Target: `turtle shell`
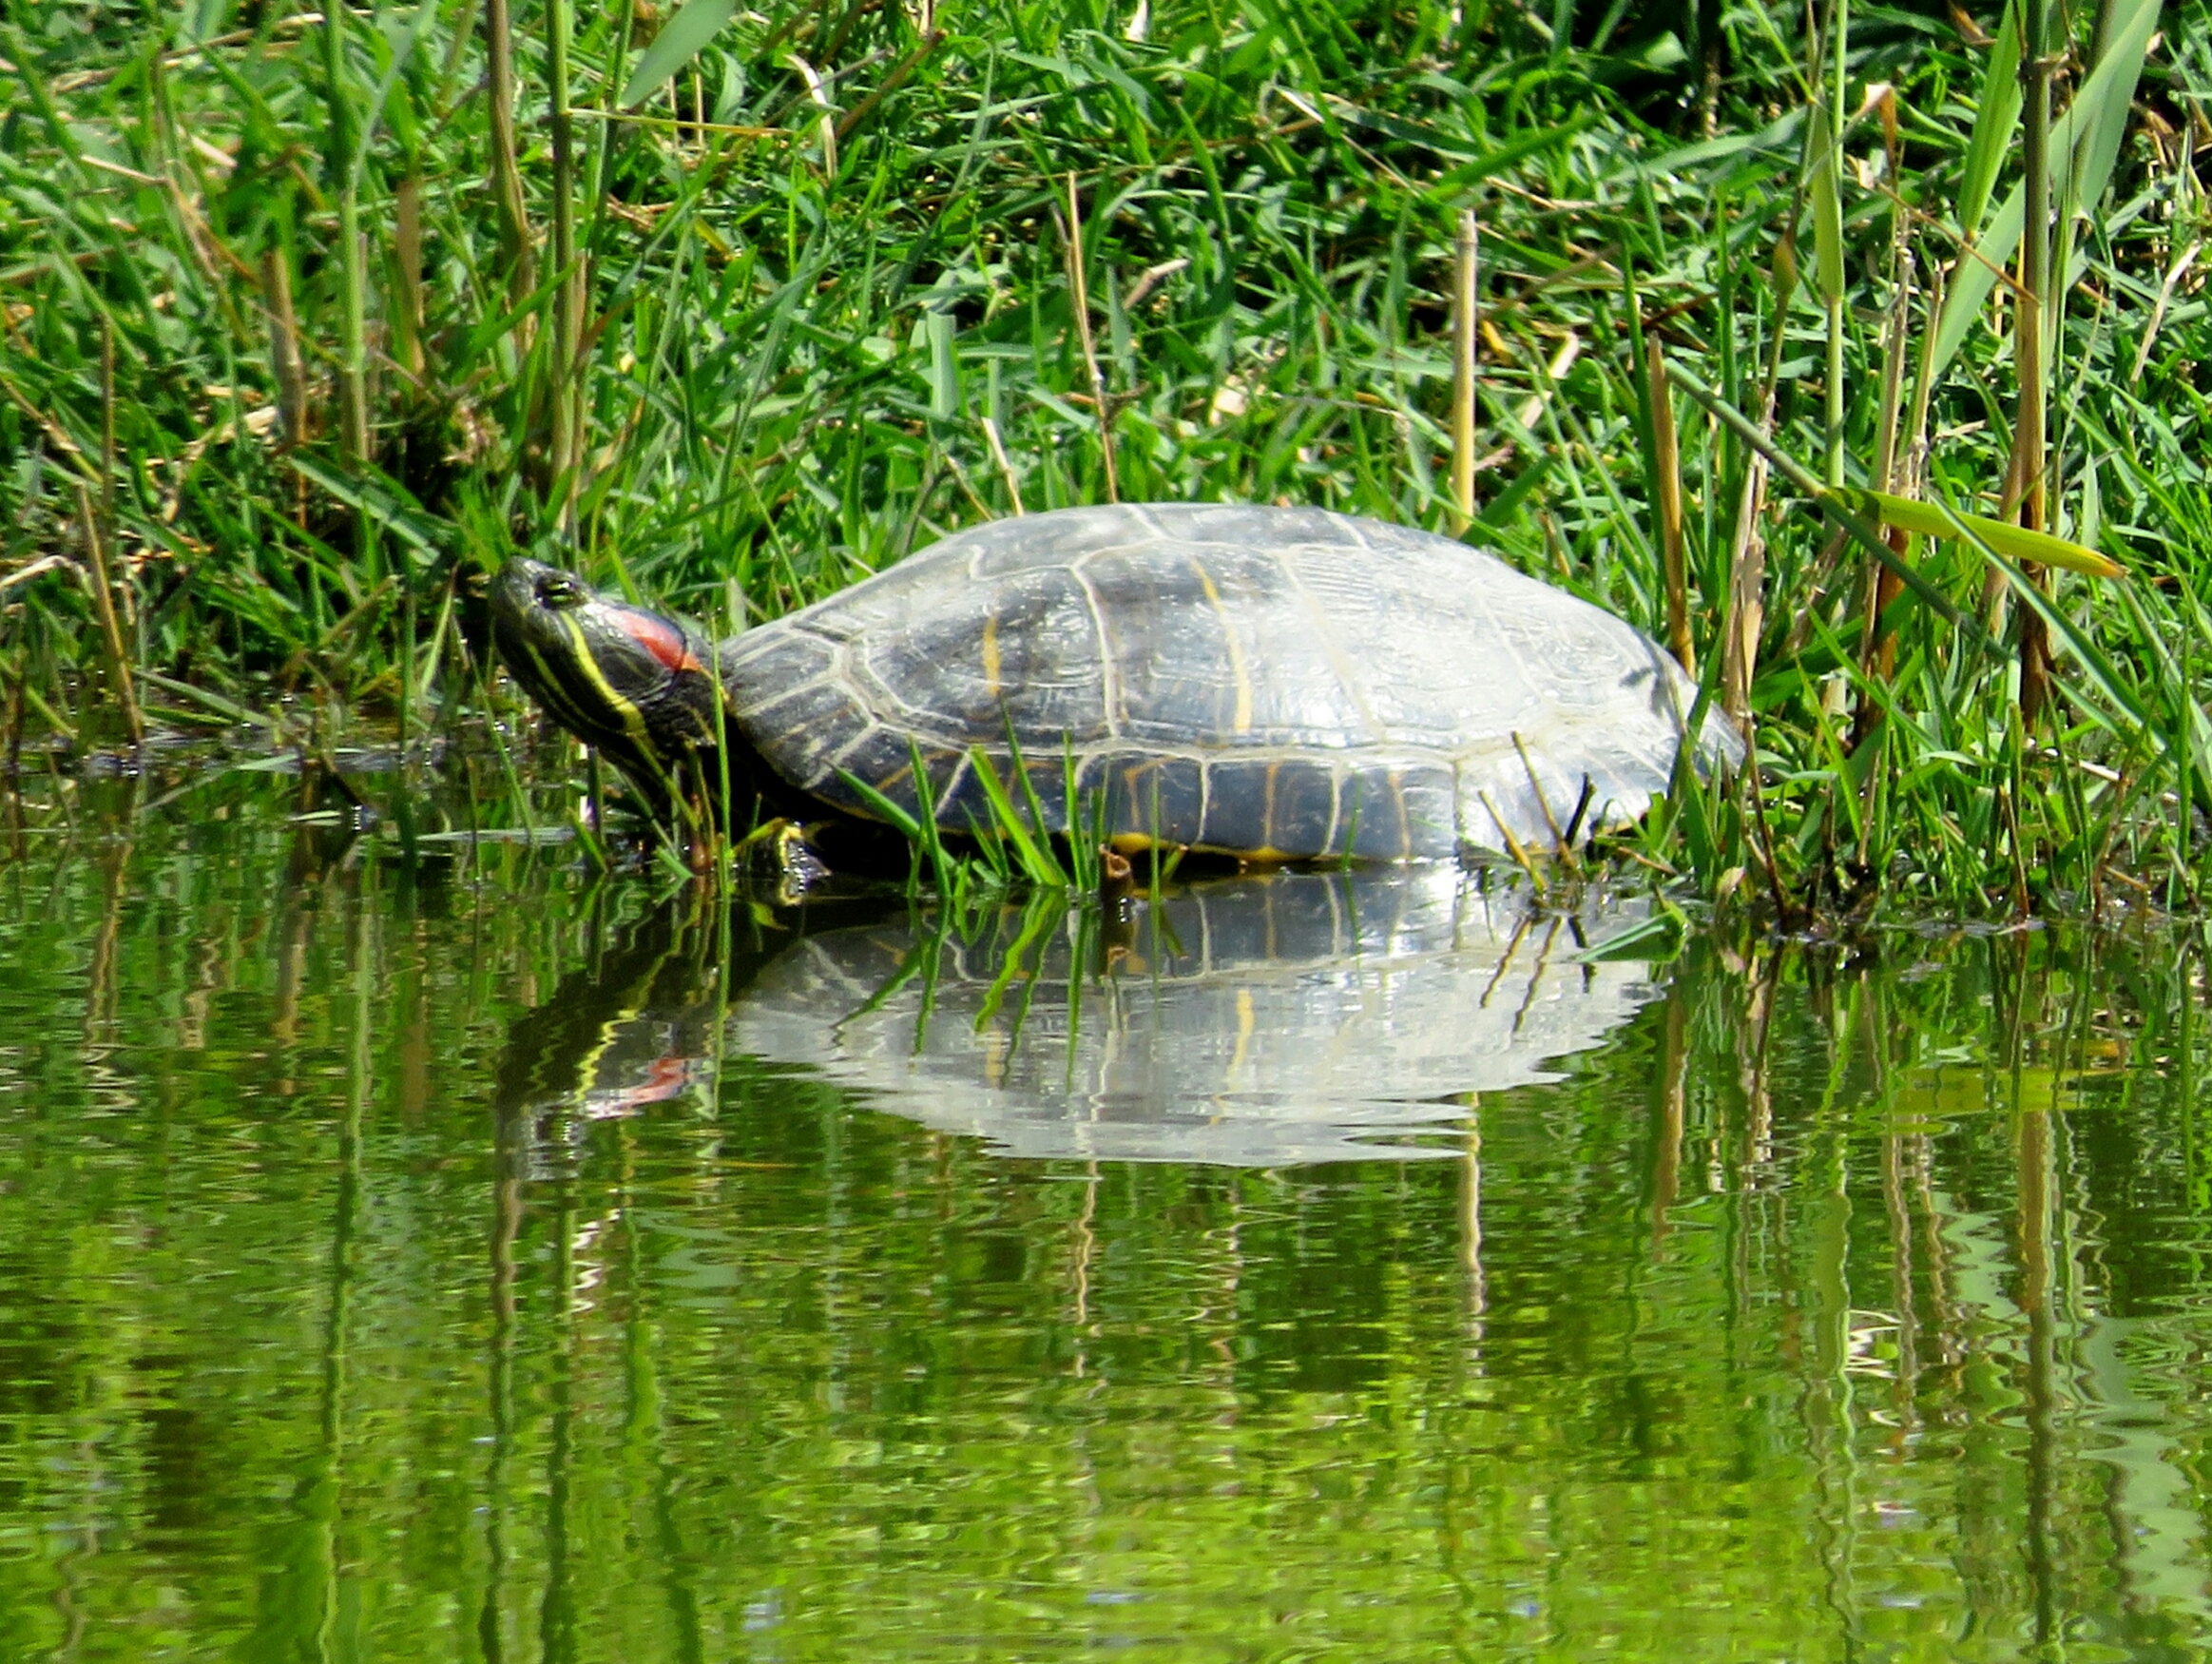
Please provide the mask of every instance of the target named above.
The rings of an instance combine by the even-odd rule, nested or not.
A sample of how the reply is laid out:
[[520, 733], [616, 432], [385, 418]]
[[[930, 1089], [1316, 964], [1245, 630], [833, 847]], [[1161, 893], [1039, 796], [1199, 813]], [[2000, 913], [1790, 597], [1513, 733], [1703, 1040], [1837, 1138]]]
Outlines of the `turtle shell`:
[[[1065, 831], [1071, 771], [1086, 829], [1101, 805], [1109, 837], [1272, 858], [1425, 859], [1473, 848], [1549, 850], [1580, 807], [1583, 831], [1635, 818], [1670, 781], [1694, 688], [1651, 640], [1596, 607], [1515, 571], [1494, 556], [1438, 535], [1309, 509], [1148, 504], [1076, 509], [995, 522], [956, 535], [836, 596], [736, 638], [723, 655], [729, 713], [762, 758], [792, 784], [851, 814], [871, 812], [856, 780], [915, 810], [914, 756], [924, 762], [939, 823], [957, 829], [991, 824], [980, 754], [1019, 803], [1014, 747], [1050, 827]], [[1715, 721], [1699, 747], [1705, 761], [1741, 756], [1741, 742]]]

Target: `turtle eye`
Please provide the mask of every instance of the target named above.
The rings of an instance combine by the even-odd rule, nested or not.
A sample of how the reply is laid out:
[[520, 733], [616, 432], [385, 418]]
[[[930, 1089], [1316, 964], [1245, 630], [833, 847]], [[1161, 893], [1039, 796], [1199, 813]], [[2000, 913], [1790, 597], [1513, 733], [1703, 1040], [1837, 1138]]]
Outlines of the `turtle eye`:
[[543, 604], [557, 609], [566, 609], [580, 605], [587, 597], [583, 586], [571, 575], [562, 572], [553, 572], [542, 580], [539, 589], [539, 597]]

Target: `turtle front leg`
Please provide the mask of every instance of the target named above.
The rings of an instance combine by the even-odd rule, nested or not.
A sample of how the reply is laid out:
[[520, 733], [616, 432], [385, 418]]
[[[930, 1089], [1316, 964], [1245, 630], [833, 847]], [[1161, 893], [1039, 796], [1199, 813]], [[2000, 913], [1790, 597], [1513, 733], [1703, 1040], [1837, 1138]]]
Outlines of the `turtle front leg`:
[[830, 870], [816, 852], [805, 826], [794, 821], [780, 816], [761, 823], [733, 847], [733, 864], [741, 874], [773, 886], [780, 902], [794, 903], [804, 892], [829, 876]]

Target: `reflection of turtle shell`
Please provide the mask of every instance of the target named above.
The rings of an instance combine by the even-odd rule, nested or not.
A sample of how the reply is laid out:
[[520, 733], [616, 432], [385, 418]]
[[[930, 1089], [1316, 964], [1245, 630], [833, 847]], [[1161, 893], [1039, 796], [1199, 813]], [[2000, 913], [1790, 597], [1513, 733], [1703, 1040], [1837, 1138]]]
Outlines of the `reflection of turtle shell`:
[[802, 937], [774, 958], [731, 1007], [730, 1040], [735, 1049], [865, 1090], [875, 1106], [940, 1130], [982, 1136], [1011, 1155], [1264, 1165], [1461, 1153], [1466, 1094], [1550, 1079], [1555, 1059], [1593, 1046], [1657, 993], [1642, 964], [1579, 961], [1580, 944], [1626, 930], [1640, 914], [1604, 911], [1580, 920], [1529, 915], [1524, 893], [1494, 894], [1452, 868], [1418, 874], [1373, 869], [1220, 880], [1168, 893], [1156, 913], [1140, 905], [1126, 940], [1101, 975], [1074, 913], [1025, 940], [1041, 917], [1010, 910], [995, 933], [970, 946], [952, 936], [933, 943], [903, 919]]
[[[968, 754], [981, 747], [1005, 774], [1015, 739], [1049, 824], [1064, 830], [1066, 763], [1076, 764], [1079, 796], [1103, 790], [1108, 833], [1236, 854], [1434, 858], [1466, 846], [1507, 848], [1502, 833], [1545, 851], [1582, 803], [1584, 830], [1635, 817], [1668, 784], [1692, 690], [1671, 661], [1630, 626], [1481, 551], [1433, 534], [1312, 510], [1153, 504], [1074, 510], [997, 522], [955, 536], [842, 593], [737, 638], [722, 649], [729, 712], [757, 751], [787, 781], [851, 813], [870, 812], [848, 773], [913, 809], [914, 749], [925, 758], [945, 825], [989, 824], [988, 801]], [[1741, 749], [1717, 721], [1702, 745], [1707, 760]]]

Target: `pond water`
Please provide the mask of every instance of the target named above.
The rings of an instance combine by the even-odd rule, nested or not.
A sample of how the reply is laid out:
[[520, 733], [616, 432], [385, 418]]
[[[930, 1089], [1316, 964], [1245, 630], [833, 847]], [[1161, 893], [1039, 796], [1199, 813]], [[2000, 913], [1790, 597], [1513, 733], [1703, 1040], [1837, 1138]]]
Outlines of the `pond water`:
[[1222, 880], [1138, 897], [1125, 920], [1012, 906], [940, 936], [895, 898], [729, 907], [651, 877], [593, 880], [566, 849], [437, 842], [416, 861], [234, 778], [159, 807], [118, 784], [0, 839], [0, 1659], [1042, 1659], [1125, 1647], [1150, 1658], [2184, 1659], [2212, 1648], [2212, 1157], [2197, 1129], [2203, 961], [2173, 933], [1889, 931], [1849, 952], [1662, 938], [1633, 899], [1538, 906], [1524, 889], [1425, 872]]

